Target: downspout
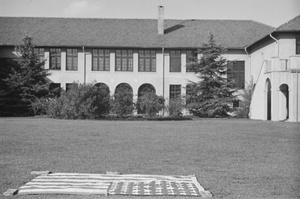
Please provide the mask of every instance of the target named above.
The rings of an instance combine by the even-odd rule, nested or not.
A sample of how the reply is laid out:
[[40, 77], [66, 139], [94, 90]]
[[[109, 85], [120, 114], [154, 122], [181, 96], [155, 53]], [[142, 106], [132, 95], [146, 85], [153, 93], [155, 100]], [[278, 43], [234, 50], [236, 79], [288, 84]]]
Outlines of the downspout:
[[85, 49], [83, 45], [82, 49], [83, 51], [83, 55], [84, 69], [84, 86], [86, 83], [86, 66], [85, 53]]
[[296, 73], [297, 83], [296, 90], [297, 88], [296, 97], [296, 122], [298, 122], [298, 113], [299, 115], [298, 111], [299, 112], [298, 108], [299, 104], [298, 105], [299, 97], [299, 90], [298, 92], [299, 87], [298, 82], [299, 84], [298, 79], [299, 79], [298, 74], [299, 74], [297, 70]]
[[[162, 82], [163, 86], [162, 84], [163, 92], [163, 99], [165, 99], [165, 58], [164, 47], [162, 47], [162, 51], [163, 61], [163, 84]], [[163, 116], [165, 113], [165, 109], [163, 109]]]
[[275, 38], [272, 34], [271, 32], [269, 35], [276, 43], [277, 45], [277, 57], [279, 57], [279, 44], [278, 39]]

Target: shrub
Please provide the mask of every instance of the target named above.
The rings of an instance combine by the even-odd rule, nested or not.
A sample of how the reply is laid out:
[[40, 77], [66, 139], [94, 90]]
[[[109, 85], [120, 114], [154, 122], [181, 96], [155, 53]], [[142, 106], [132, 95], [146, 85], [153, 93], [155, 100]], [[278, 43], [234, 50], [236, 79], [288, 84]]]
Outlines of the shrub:
[[167, 110], [169, 114], [170, 117], [181, 117], [182, 115], [182, 111], [184, 107], [184, 105], [183, 100], [179, 97], [174, 99], [169, 100], [169, 105], [167, 106]]
[[143, 95], [143, 96], [139, 98], [138, 103], [140, 109], [144, 112], [150, 117], [152, 117], [156, 116], [157, 113], [164, 108], [164, 103], [165, 101], [163, 97], [162, 96], [158, 96], [154, 93], [153, 92], [149, 92]]
[[85, 85], [81, 85], [77, 86], [77, 84], [73, 84], [70, 90], [66, 92], [67, 91], [61, 91], [61, 96], [50, 100], [47, 109], [47, 114], [51, 117], [57, 118], [72, 119], [85, 119], [90, 118], [88, 119], [100, 117], [109, 112], [109, 106], [110, 98], [109, 93], [107, 90], [96, 87], [91, 84]]
[[119, 88], [114, 95], [114, 98], [111, 103], [111, 109], [113, 113], [120, 117], [124, 117], [125, 115], [132, 114], [133, 108], [134, 110], [133, 96], [132, 91], [126, 87], [125, 86]]

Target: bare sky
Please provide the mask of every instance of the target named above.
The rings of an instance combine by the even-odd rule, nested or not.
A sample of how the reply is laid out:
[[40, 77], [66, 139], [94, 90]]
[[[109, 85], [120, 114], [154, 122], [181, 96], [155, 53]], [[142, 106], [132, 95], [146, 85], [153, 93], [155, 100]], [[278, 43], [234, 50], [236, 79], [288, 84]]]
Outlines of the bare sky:
[[23, 16], [46, 17], [78, 17], [101, 18], [157, 18], [157, 6], [160, 4], [165, 7], [165, 18], [168, 19], [248, 19], [253, 20], [273, 26], [277, 27], [297, 16], [300, 15], [300, 0], [0, 0], [0, 16]]

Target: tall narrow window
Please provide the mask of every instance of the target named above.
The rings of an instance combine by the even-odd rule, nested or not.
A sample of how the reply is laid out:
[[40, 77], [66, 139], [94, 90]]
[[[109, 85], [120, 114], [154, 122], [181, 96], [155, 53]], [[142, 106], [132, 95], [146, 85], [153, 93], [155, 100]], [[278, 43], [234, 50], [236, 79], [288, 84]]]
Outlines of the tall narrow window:
[[195, 71], [192, 66], [188, 65], [191, 63], [196, 61], [197, 59], [197, 51], [195, 50], [187, 50], [186, 57], [186, 72], [195, 72]]
[[188, 84], [186, 87], [186, 104], [191, 104], [193, 101], [193, 97], [195, 96], [194, 91], [193, 85], [192, 84]]
[[170, 100], [173, 100], [179, 97], [180, 97], [181, 93], [181, 85], [170, 85]]
[[170, 50], [170, 72], [181, 72], [181, 51], [179, 50]]
[[297, 34], [296, 37], [296, 54], [300, 54], [300, 34]]
[[67, 61], [66, 68], [67, 66], [66, 70], [71, 70], [76, 71], [78, 67], [78, 50], [76, 49], [67, 49], [67, 59], [66, 59]]
[[228, 61], [227, 70], [227, 78], [230, 79], [234, 79], [236, 83], [236, 86], [240, 89], [244, 89], [245, 81], [245, 62], [243, 61]]
[[44, 49], [45, 48], [34, 48], [34, 52], [37, 56], [39, 60], [39, 62], [43, 62], [45, 60]]
[[139, 72], [155, 72], [156, 70], [156, 51], [154, 50], [140, 50], [139, 53]]
[[50, 48], [50, 69], [55, 70], [60, 70], [61, 68], [61, 49], [57, 48]]
[[110, 51], [107, 49], [93, 49], [92, 52], [92, 70], [95, 71], [109, 71], [110, 69]]
[[116, 50], [116, 71], [133, 71], [133, 51], [131, 50]]

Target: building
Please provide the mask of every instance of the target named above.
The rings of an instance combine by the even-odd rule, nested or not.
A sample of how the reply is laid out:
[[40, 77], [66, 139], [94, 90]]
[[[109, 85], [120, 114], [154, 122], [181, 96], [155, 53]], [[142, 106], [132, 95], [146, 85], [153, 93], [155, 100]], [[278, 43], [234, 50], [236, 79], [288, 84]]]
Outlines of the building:
[[[0, 59], [15, 57], [14, 46], [20, 44], [25, 35], [30, 35], [37, 46], [36, 51], [42, 59], [46, 59], [45, 69], [50, 69], [52, 75], [48, 78], [53, 82], [52, 86], [59, 86], [66, 89], [74, 82], [81, 83], [92, 83], [106, 85], [112, 94], [121, 85], [125, 85], [131, 88], [136, 100], [145, 89], [150, 89], [167, 99], [171, 99], [178, 95], [186, 95], [186, 86], [189, 81], [198, 81], [197, 77], [187, 66], [188, 61], [195, 51], [207, 41], [210, 33], [214, 35], [216, 42], [228, 49], [224, 57], [233, 64], [233, 75], [237, 82], [240, 89], [244, 89], [253, 80], [255, 84], [251, 109], [251, 118], [256, 119], [285, 120], [288, 114], [289, 121], [299, 121], [299, 102], [298, 93], [294, 90], [297, 86], [300, 57], [296, 56], [296, 45], [299, 50], [299, 38], [296, 42], [296, 36], [300, 32], [299, 17], [273, 31], [274, 28], [257, 22], [248, 20], [164, 20], [163, 13], [163, 6], [158, 6], [158, 20], [150, 19], [105, 19], [59, 18], [2, 17], [0, 17]], [[273, 89], [278, 87], [278, 92], [268, 92], [268, 81]], [[277, 71], [276, 67], [280, 67], [285, 63], [286, 65], [285, 71]], [[290, 81], [275, 81], [282, 76]], [[281, 106], [277, 111], [278, 102]], [[283, 50], [273, 51], [278, 48]], [[267, 99], [262, 101], [262, 97]]]

